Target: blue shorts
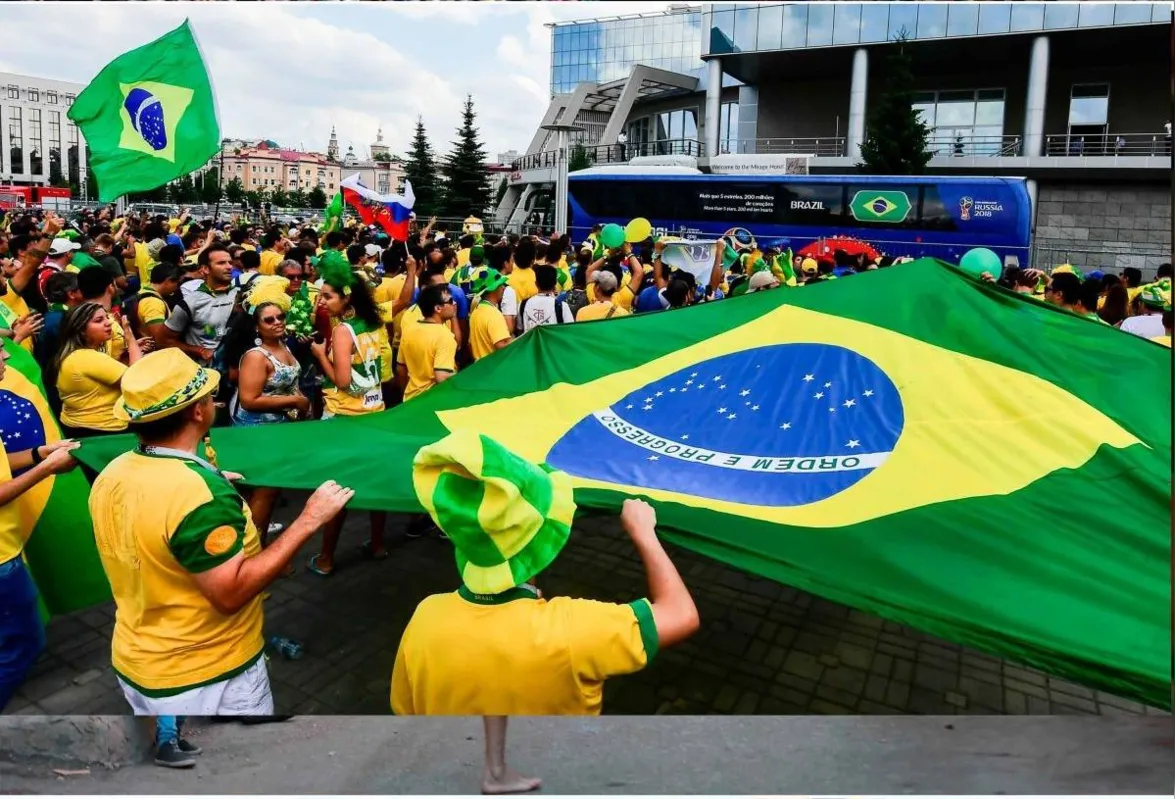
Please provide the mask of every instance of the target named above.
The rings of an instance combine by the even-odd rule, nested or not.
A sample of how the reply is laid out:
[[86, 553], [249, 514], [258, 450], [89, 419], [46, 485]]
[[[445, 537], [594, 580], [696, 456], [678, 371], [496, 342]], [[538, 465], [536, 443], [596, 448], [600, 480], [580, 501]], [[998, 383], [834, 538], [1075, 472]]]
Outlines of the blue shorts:
[[45, 635], [39, 612], [36, 588], [19, 554], [16, 558], [0, 564], [0, 712], [5, 707], [21, 685], [45, 646]]

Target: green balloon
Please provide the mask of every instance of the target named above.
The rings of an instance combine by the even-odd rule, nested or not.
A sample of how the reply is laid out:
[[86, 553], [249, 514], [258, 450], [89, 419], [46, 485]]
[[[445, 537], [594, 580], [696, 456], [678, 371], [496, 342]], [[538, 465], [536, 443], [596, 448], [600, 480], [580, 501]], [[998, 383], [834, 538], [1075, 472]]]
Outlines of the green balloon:
[[600, 234], [600, 242], [607, 248], [612, 249], [621, 247], [625, 242], [626, 238], [624, 228], [615, 223], [611, 223], [604, 226]]
[[1002, 273], [1002, 263], [1000, 257], [990, 249], [984, 248], [975, 248], [965, 253], [959, 263], [959, 269], [972, 278], [979, 279], [984, 272], [990, 273], [993, 277], [998, 279]]

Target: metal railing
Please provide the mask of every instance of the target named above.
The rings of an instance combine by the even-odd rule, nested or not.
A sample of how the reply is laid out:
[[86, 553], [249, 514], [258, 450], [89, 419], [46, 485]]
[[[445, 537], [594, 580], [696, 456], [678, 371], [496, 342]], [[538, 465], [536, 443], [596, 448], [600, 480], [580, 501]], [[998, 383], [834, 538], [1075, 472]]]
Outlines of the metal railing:
[[1103, 134], [1055, 134], [1046, 136], [1044, 155], [1053, 157], [1160, 156], [1169, 156], [1173, 153], [1170, 135], [1165, 133], [1127, 133], [1107, 132]]
[[928, 138], [928, 147], [936, 157], [1008, 157], [1022, 155], [1022, 145], [1021, 138], [1015, 135], [993, 136], [965, 136], [958, 135], [953, 137], [949, 136], [937, 136]]
[[829, 137], [787, 137], [744, 139], [720, 142], [719, 150], [721, 154], [763, 154], [810, 155], [828, 157], [843, 157], [846, 153], [846, 138], [841, 136]]
[[[643, 142], [630, 142], [623, 144], [604, 145], [600, 144], [578, 145], [572, 144], [569, 149], [569, 157], [574, 160], [579, 147], [583, 148], [584, 154], [591, 165], [620, 164], [627, 163], [634, 157], [671, 155], [681, 155], [699, 157], [703, 154], [703, 144], [696, 139], [666, 139]], [[521, 157], [512, 163], [511, 168], [515, 171], [523, 171], [556, 167], [558, 163], [558, 150], [547, 150]]]

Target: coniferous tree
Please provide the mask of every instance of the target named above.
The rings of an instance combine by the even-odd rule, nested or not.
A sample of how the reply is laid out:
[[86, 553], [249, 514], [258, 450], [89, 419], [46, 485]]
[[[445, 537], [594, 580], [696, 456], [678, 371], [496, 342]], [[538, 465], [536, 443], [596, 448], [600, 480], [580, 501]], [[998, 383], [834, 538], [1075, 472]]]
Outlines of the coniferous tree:
[[244, 200], [245, 192], [244, 186], [240, 177], [234, 177], [225, 185], [225, 197], [230, 204], [240, 204]]
[[309, 206], [314, 209], [322, 209], [326, 207], [327, 203], [326, 193], [320, 186], [316, 186], [308, 193], [307, 198]]
[[468, 214], [480, 217], [490, 211], [492, 192], [485, 148], [480, 142], [478, 131], [474, 124], [476, 117], [473, 107], [472, 97], [468, 96], [464, 106], [462, 123], [457, 132], [457, 140], [441, 169], [446, 181], [444, 208], [446, 215], [464, 218]]
[[202, 185], [200, 189], [200, 198], [203, 203], [213, 205], [221, 199], [222, 195], [220, 184], [219, 169], [211, 168], [202, 178]]
[[438, 209], [439, 192], [438, 167], [434, 153], [426, 133], [422, 118], [418, 119], [407, 159], [404, 163], [405, 178], [411, 185], [416, 199], [414, 207], [418, 217], [424, 219], [437, 213]]
[[928, 147], [929, 129], [913, 106], [914, 80], [911, 57], [907, 48], [907, 33], [903, 29], [889, 46], [884, 73], [884, 89], [873, 102], [868, 118], [865, 140], [861, 145], [859, 170], [867, 174], [898, 175], [923, 174], [933, 154]]

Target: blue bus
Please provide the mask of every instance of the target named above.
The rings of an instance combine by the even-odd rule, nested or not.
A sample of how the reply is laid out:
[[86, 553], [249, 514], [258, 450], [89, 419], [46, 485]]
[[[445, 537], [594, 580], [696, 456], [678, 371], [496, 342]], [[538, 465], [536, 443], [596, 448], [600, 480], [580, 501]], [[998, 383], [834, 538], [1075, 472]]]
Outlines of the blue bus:
[[576, 243], [585, 239], [595, 224], [625, 224], [637, 216], [649, 219], [657, 235], [712, 239], [724, 236], [743, 244], [752, 238], [760, 248], [774, 247], [817, 258], [830, 257], [837, 249], [879, 257], [936, 257], [956, 263], [966, 251], [979, 246], [994, 250], [1006, 263], [1028, 266], [1031, 223], [1030, 201], [1024, 178], [836, 175], [764, 176], [689, 174], [658, 174], [635, 169], [626, 173], [573, 174], [569, 176], [570, 231]]

